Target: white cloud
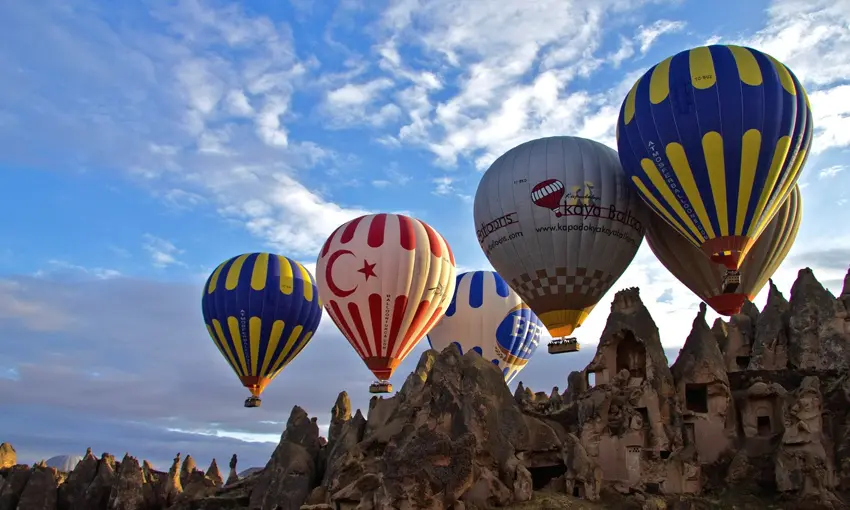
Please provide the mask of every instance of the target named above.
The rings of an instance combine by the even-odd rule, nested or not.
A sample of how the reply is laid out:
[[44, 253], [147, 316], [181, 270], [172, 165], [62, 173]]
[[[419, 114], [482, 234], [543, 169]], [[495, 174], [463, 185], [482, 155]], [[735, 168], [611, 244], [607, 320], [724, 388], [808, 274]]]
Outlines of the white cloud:
[[171, 242], [161, 238], [148, 234], [144, 235], [145, 241], [142, 246], [149, 254], [152, 260], [152, 264], [156, 267], [163, 268], [173, 265], [186, 265], [176, 258], [185, 251], [179, 249]]
[[819, 179], [827, 179], [836, 177], [840, 173], [846, 169], [846, 167], [842, 165], [835, 165], [822, 170], [818, 174]]
[[453, 186], [454, 180], [452, 177], [447, 176], [443, 176], [433, 179], [432, 181], [435, 185], [434, 193], [438, 195], [443, 195], [443, 196], [451, 194], [455, 191]]
[[639, 48], [640, 54], [646, 54], [655, 41], [661, 36], [667, 33], [671, 33], [681, 31], [685, 26], [685, 22], [666, 20], [656, 20], [653, 24], [646, 26], [641, 25], [638, 29], [635, 39], [640, 44]]
[[33, 275], [38, 278], [48, 277], [58, 272], [69, 272], [82, 274], [95, 279], [103, 280], [122, 276], [121, 272], [115, 269], [96, 267], [87, 267], [77, 264], [73, 264], [62, 260], [52, 259], [48, 261], [48, 267], [38, 270]]

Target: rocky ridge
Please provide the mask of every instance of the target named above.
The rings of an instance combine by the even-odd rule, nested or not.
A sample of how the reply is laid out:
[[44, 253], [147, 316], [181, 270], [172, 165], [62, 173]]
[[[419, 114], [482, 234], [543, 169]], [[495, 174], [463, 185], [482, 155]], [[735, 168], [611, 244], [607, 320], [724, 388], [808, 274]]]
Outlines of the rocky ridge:
[[570, 373], [566, 391], [536, 392], [520, 384], [512, 396], [497, 369], [473, 352], [461, 357], [456, 350], [427, 351], [394, 397], [372, 399], [366, 416], [352, 409], [347, 393], [341, 393], [334, 406], [327, 441], [319, 435], [317, 421], [296, 405], [266, 469], [240, 480], [233, 455], [226, 483], [214, 460], [207, 470], [199, 469], [191, 457], [178, 454], [168, 472], [159, 472], [127, 454], [119, 461], [107, 453], [97, 459], [90, 450], [71, 473], [61, 473], [42, 464], [18, 466], [12, 446], [0, 444], [0, 510], [136, 510], [183, 509], [332, 510], [338, 509], [383, 510], [502, 508], [846, 508], [850, 506], [850, 364], [847, 351], [850, 338], [850, 272], [838, 299], [822, 286], [809, 269], [803, 269], [786, 299], [773, 284], [763, 311], [748, 303], [739, 315], [707, 325], [702, 304], [675, 365], [669, 366], [655, 325], [636, 288], [617, 292], [594, 358], [584, 370]]

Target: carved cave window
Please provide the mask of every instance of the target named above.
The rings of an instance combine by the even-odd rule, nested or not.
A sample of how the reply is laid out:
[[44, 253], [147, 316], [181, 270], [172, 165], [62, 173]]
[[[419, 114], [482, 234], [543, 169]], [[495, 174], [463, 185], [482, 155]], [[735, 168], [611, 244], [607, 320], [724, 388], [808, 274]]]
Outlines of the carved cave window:
[[593, 388], [596, 384], [596, 373], [591, 371], [592, 372], [587, 372], [586, 376], [587, 378], [587, 384], [588, 388]]
[[632, 377], [643, 378], [646, 376], [646, 351], [644, 345], [637, 341], [633, 333], [629, 331], [621, 333], [617, 347], [616, 356], [616, 369], [618, 373], [623, 369], [627, 369]]
[[641, 407], [636, 409], [642, 419], [642, 428], [646, 429], [650, 428], [648, 411], [646, 407]]
[[573, 497], [581, 499], [585, 498], [584, 497], [584, 492], [583, 487], [580, 486], [578, 482], [576, 482], [573, 487], [573, 492], [572, 490]]
[[771, 435], [772, 431], [771, 422], [770, 417], [765, 415], [757, 416], [757, 432], [759, 436], [767, 436]]
[[686, 408], [690, 411], [698, 413], [708, 413], [707, 384], [686, 384], [685, 392]]
[[750, 356], [738, 356], [735, 358], [738, 369], [742, 370], [746, 370], [748, 367], [750, 360]]

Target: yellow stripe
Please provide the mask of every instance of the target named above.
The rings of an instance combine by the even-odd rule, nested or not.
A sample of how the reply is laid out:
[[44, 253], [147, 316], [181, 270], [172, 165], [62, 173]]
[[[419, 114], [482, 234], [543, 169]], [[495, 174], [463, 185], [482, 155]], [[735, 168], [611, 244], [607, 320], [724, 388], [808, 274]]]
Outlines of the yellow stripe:
[[770, 221], [782, 206], [785, 201], [793, 191], [793, 187], [796, 183], [802, 168], [803, 161], [805, 161], [806, 153], [805, 149], [800, 149], [786, 180], [782, 183], [782, 187], [775, 201], [769, 207], [765, 216], [767, 219], [754, 237], [757, 238], [760, 234], [768, 225]]
[[668, 220], [669, 224], [689, 240], [693, 244], [699, 248], [700, 244], [691, 233], [681, 228], [670, 214], [657, 200], [651, 193], [642, 181], [638, 177], [634, 176], [632, 178], [633, 182], [647, 200]]
[[712, 56], [708, 47], [703, 46], [689, 50], [689, 64], [691, 76], [691, 83], [694, 88], [699, 89], [706, 89], [710, 88], [716, 84], [716, 74]]
[[674, 142], [667, 145], [666, 153], [673, 169], [678, 179], [684, 190], [691, 205], [695, 211], [709, 238], [714, 238], [715, 235], [704, 204], [702, 198], [696, 185], [693, 173], [682, 145], [678, 143]]
[[628, 125], [634, 117], [635, 111], [635, 100], [636, 90], [642, 78], [638, 78], [638, 79], [628, 93], [626, 99], [624, 111], [624, 124]]
[[233, 290], [237, 287], [241, 271], [245, 261], [250, 254], [243, 254], [236, 258], [236, 259], [230, 267], [226, 278], [225, 287], [228, 290]]
[[667, 98], [670, 90], [669, 85], [669, 68], [672, 57], [668, 57], [657, 65], [653, 71], [650, 81], [650, 100], [652, 104], [659, 104]]
[[760, 86], [763, 82], [761, 70], [755, 57], [752, 52], [745, 48], [739, 46], [729, 45], [728, 47], [732, 54], [735, 60], [740, 80], [744, 83], [751, 86]]
[[259, 350], [261, 339], [261, 334], [262, 320], [258, 317], [251, 317], [249, 320], [249, 343], [251, 355], [251, 369], [252, 367], [251, 375], [258, 375], [258, 364]]
[[[290, 358], [290, 362], [295, 359], [306, 346], [309, 342], [314, 332], [307, 332], [303, 340], [299, 345], [298, 349]], [[276, 374], [273, 377], [277, 375], [286, 365], [282, 365], [274, 374]]]
[[[303, 326], [297, 324], [293, 329], [287, 340], [287, 341], [278, 358], [275, 363], [272, 373], [275, 374], [284, 366], [283, 364], [284, 360], [303, 330]], [[294, 360], [294, 357], [290, 358]]]
[[749, 129], [742, 137], [741, 167], [738, 194], [737, 215], [736, 220], [735, 235], [744, 235], [743, 230], [752, 190], [754, 180], [757, 168], [761, 143], [761, 133], [755, 129]]
[[311, 302], [313, 299], [313, 282], [310, 273], [301, 263], [295, 262], [300, 271], [302, 277], [303, 283], [303, 294], [306, 301]]
[[240, 365], [243, 371], [243, 375], [248, 376], [249, 374], [246, 359], [239, 328], [239, 322], [236, 317], [230, 316], [227, 320], [230, 335], [235, 345]]
[[650, 179], [656, 189], [661, 193], [663, 197], [679, 216], [686, 227], [690, 228], [695, 235], [701, 242], [705, 241], [701, 233], [688, 215], [674, 195], [656, 167], [654, 162], [647, 158], [641, 159], [641, 165], [644, 171]]
[[208, 289], [207, 294], [211, 294], [215, 291], [220, 274], [223, 268], [227, 261], [225, 261], [218, 266], [214, 271], [210, 280]]
[[279, 283], [281, 292], [286, 295], [290, 295], [293, 291], [293, 271], [289, 259], [278, 254], [280, 270], [280, 281]]
[[262, 290], [265, 288], [268, 270], [268, 263], [269, 253], [259, 253], [255, 260], [252, 275], [251, 284], [251, 288], [256, 291]]
[[796, 95], [796, 88], [793, 80], [786, 66], [771, 56], [767, 55], [771, 61], [778, 75], [782, 87], [791, 95]]
[[270, 335], [268, 346], [264, 357], [264, 361], [261, 369], [259, 375], [265, 377], [268, 373], [268, 368], [277, 349], [281, 335], [285, 327], [285, 323], [281, 320], [278, 320], [273, 323]]
[[771, 166], [761, 194], [753, 216], [753, 220], [750, 225], [747, 236], [752, 237], [753, 232], [759, 229], [761, 225], [766, 219], [763, 215], [767, 201], [772, 193], [784, 164], [791, 142], [790, 136], [783, 136], [777, 141]]
[[224, 348], [228, 360], [234, 371], [240, 376], [245, 376], [246, 374], [242, 372], [239, 365], [236, 361], [234, 354], [227, 340], [227, 338], [218, 319], [213, 319], [213, 326], [219, 340], [220, 345]]
[[713, 131], [706, 133], [703, 137], [702, 142], [705, 160], [714, 200], [716, 213], [721, 236], [729, 236], [727, 205], [727, 194], [724, 153], [723, 140], [719, 133]]

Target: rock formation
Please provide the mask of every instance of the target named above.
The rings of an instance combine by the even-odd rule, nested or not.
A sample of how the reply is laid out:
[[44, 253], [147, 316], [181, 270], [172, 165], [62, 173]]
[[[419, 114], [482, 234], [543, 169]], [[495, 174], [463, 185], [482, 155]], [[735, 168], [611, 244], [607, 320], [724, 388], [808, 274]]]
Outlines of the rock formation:
[[294, 406], [278, 445], [264, 469], [239, 480], [235, 454], [225, 485], [215, 460], [204, 474], [189, 456], [177, 455], [167, 474], [126, 454], [120, 463], [106, 453], [99, 460], [89, 451], [67, 478], [43, 465], [14, 465], [14, 449], [4, 443], [0, 449], [0, 510], [207, 510], [230, 509], [273, 510], [386, 510], [504, 508], [569, 508], [577, 499], [606, 508], [830, 508], [850, 508], [850, 363], [846, 349], [850, 336], [850, 272], [841, 295], [835, 299], [807, 269], [801, 271], [787, 301], [771, 281], [767, 304], [761, 312], [748, 302], [738, 314], [708, 326], [703, 303], [674, 365], [669, 367], [656, 327], [636, 288], [618, 291], [594, 357], [584, 370], [569, 373], [567, 390], [535, 391], [520, 383], [512, 396], [497, 368], [473, 352], [462, 356], [454, 349], [425, 352], [396, 395], [371, 399], [366, 418], [342, 391], [333, 407], [327, 441], [320, 436], [316, 419]]

